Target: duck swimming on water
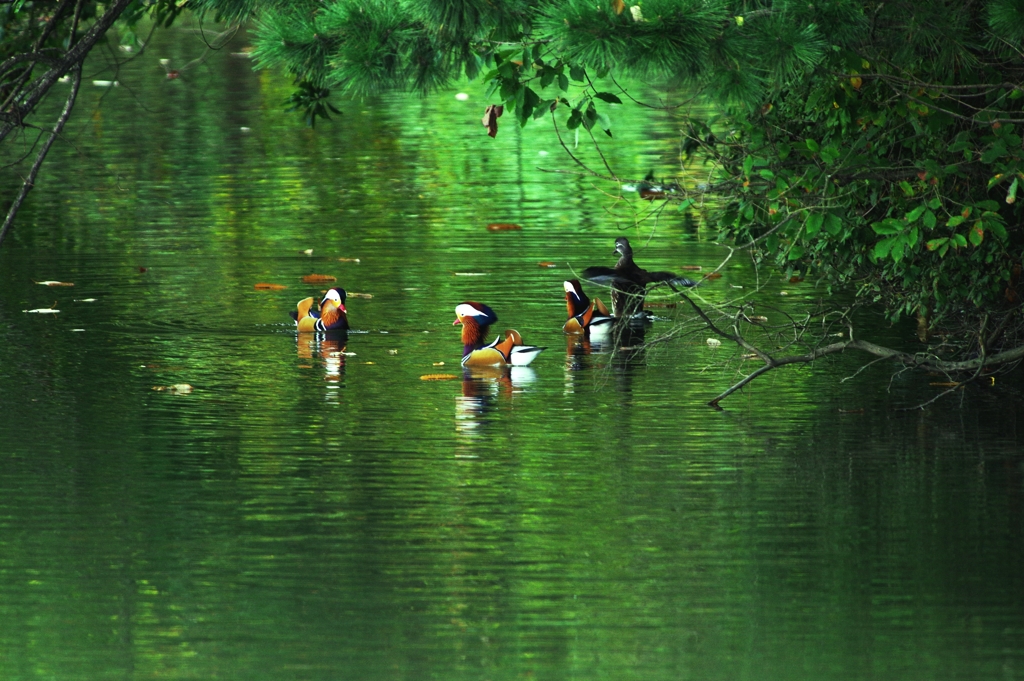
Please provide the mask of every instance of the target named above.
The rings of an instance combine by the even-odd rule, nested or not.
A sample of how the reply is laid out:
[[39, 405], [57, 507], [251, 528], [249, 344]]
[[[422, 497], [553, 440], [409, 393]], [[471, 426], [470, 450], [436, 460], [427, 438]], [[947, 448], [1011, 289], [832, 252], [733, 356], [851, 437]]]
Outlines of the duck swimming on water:
[[488, 345], [484, 345], [485, 336], [490, 326], [497, 321], [497, 314], [488, 306], [478, 302], [468, 301], [455, 307], [456, 319], [452, 325], [462, 325], [463, 360], [462, 365], [467, 367], [526, 366], [545, 348], [525, 345], [519, 332], [512, 329], [505, 331], [505, 339], [501, 340], [500, 336]]
[[676, 286], [687, 287], [696, 287], [697, 282], [668, 271], [660, 271], [650, 272], [640, 267], [634, 262], [632, 249], [627, 237], [618, 237], [615, 242], [615, 253], [621, 256], [614, 267], [594, 266], [586, 268], [581, 274], [583, 278], [593, 282], [610, 285], [612, 292], [613, 316], [618, 317], [634, 317], [642, 314], [647, 285], [651, 284], [664, 283], [674, 290]]
[[299, 332], [334, 331], [348, 331], [347, 312], [344, 303], [347, 297], [345, 290], [340, 287], [333, 287], [326, 292], [322, 298], [318, 309], [313, 309], [314, 301], [313, 297], [306, 298], [298, 302], [296, 311], [290, 313]]
[[578, 279], [563, 281], [568, 315], [568, 319], [563, 327], [563, 332], [567, 334], [579, 334], [602, 333], [611, 327], [614, 321], [608, 310], [602, 301], [596, 298], [592, 300], [584, 292]]

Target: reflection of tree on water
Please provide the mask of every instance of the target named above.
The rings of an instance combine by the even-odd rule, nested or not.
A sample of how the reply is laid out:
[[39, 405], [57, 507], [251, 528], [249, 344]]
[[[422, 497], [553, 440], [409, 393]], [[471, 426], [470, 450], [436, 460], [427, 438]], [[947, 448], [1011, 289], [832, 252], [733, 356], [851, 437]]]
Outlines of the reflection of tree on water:
[[524, 392], [525, 387], [536, 380], [536, 375], [533, 369], [526, 367], [487, 367], [483, 368], [464, 369], [461, 396], [456, 397], [456, 429], [459, 434], [471, 437], [479, 435], [483, 426], [489, 422], [488, 415], [501, 401], [512, 400], [517, 393]]
[[[635, 367], [645, 359], [645, 355], [643, 345], [646, 333], [646, 325], [641, 323], [626, 323], [620, 320], [605, 335], [571, 335], [566, 337], [567, 344], [565, 392], [576, 392], [577, 374], [582, 371], [601, 368], [610, 369], [615, 379], [615, 386], [618, 391], [630, 393], [632, 386], [632, 378]], [[590, 379], [587, 390], [599, 389], [601, 381], [607, 381], [608, 373]], [[592, 355], [600, 355], [601, 359], [592, 358]]]
[[297, 334], [297, 355], [299, 359], [313, 360], [318, 359], [322, 360], [325, 374], [324, 379], [332, 383], [339, 383], [344, 373], [347, 341], [347, 332], [339, 332], [301, 333]]

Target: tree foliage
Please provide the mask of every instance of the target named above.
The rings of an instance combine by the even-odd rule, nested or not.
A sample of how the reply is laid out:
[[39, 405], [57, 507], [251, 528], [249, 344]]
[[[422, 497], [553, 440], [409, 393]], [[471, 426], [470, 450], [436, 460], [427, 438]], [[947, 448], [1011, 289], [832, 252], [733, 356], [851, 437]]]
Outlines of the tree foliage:
[[1024, 235], [1017, 198], [1024, 186], [1024, 4], [1018, 0], [889, 0], [639, 0], [517, 0], [495, 3], [484, 0], [326, 1], [192, 0], [195, 7], [238, 20], [256, 20], [258, 64], [283, 67], [308, 87], [361, 95], [395, 88], [430, 91], [463, 76], [487, 80], [492, 105], [502, 104], [521, 124], [550, 114], [557, 126], [613, 131], [605, 107], [628, 98], [618, 84], [623, 76], [656, 79], [713, 104], [721, 114], [701, 121], [678, 109], [685, 140], [682, 150], [692, 163], [710, 165], [713, 181], [700, 190], [720, 198], [705, 218], [727, 238], [791, 273], [855, 288], [860, 297], [883, 302], [891, 318], [918, 315], [923, 339], [938, 328], [948, 331], [946, 348], [964, 355], [989, 353], [1024, 342], [1018, 288]]

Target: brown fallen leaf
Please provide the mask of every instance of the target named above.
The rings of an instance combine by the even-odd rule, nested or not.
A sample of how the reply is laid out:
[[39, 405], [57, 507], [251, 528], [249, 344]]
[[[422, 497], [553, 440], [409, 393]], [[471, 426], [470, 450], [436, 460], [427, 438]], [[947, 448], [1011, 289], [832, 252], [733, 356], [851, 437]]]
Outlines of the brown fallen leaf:
[[719, 272], [713, 272], [708, 274], [705, 278], [707, 280], [713, 280], [720, 279], [723, 275]]
[[273, 283], [265, 283], [261, 282], [254, 285], [254, 290], [282, 290], [287, 288], [287, 286]]
[[350, 258], [342, 257], [337, 259], [340, 262], [348, 262], [359, 263], [361, 262], [359, 258]]
[[557, 267], [557, 263], [550, 261], [542, 261], [538, 263], [538, 266], [544, 268], [552, 268]]
[[513, 223], [491, 223], [486, 226], [489, 231], [513, 231], [522, 229], [520, 225]]
[[789, 279], [789, 283], [799, 283], [803, 281], [803, 277], [797, 276], [793, 276]]
[[482, 119], [482, 125], [488, 129], [488, 135], [493, 138], [497, 136], [498, 126], [497, 120], [503, 113], [503, 105], [492, 105], [494, 104], [488, 106]]
[[373, 294], [357, 292], [347, 292], [347, 296], [352, 298], [371, 299], [373, 298]]
[[961, 384], [958, 382], [930, 382], [928, 386], [939, 387], [956, 387]]
[[456, 379], [459, 377], [457, 375], [449, 374], [429, 374], [425, 375], [421, 375], [420, 378], [422, 380], [430, 381], [449, 380]]
[[332, 282], [336, 281], [336, 277], [330, 275], [318, 274], [310, 274], [302, 277], [302, 281], [305, 283], [315, 283]]
[[685, 271], [701, 271], [703, 266], [698, 265], [684, 265], [680, 268]]
[[53, 287], [70, 287], [75, 285], [69, 282], [65, 282], [49, 280], [44, 281], [34, 281], [34, 283]]

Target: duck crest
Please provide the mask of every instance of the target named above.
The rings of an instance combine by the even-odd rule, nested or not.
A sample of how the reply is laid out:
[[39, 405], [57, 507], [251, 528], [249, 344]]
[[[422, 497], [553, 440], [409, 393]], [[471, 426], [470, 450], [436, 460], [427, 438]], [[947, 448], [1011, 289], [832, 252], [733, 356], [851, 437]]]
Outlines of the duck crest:
[[568, 315], [568, 319], [563, 327], [563, 333], [574, 334], [586, 333], [599, 327], [606, 329], [613, 321], [606, 307], [601, 300], [596, 298], [592, 300], [585, 294], [579, 281], [575, 279], [564, 281], [564, 286]]

